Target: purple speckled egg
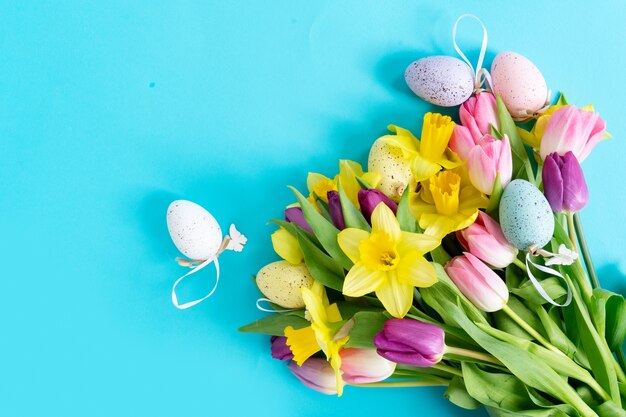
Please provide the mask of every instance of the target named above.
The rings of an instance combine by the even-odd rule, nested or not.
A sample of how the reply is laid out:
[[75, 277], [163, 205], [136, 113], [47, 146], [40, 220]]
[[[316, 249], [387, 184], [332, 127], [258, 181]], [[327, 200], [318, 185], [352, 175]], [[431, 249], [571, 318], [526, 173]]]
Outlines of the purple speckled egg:
[[515, 119], [522, 119], [533, 114], [543, 108], [548, 98], [548, 90], [546, 82], [540, 71], [529, 59], [515, 52], [506, 51], [498, 54], [492, 63], [491, 72], [494, 93], [501, 97], [508, 110]]
[[470, 97], [474, 88], [474, 78], [472, 70], [466, 63], [459, 59], [447, 56], [430, 56], [412, 62], [405, 71], [405, 80], [409, 87], [417, 96], [430, 103], [444, 107], [450, 107], [460, 105]]

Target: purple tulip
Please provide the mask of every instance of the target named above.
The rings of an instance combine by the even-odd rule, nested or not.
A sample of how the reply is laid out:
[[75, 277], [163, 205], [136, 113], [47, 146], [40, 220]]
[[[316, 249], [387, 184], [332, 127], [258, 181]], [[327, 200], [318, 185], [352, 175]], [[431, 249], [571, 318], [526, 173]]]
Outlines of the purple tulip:
[[332, 221], [335, 226], [340, 230], [346, 229], [342, 208], [338, 191], [330, 190], [327, 194], [329, 212]]
[[567, 151], [563, 157], [554, 151], [545, 158], [542, 174], [544, 189], [544, 193], [554, 212], [577, 212], [586, 206], [589, 198], [588, 191], [583, 172], [578, 161], [572, 151]]
[[282, 336], [272, 336], [270, 340], [271, 344], [271, 354], [274, 359], [283, 360], [291, 360], [294, 356], [290, 348], [286, 343], [286, 337]]
[[444, 353], [445, 345], [444, 340], [445, 334], [443, 330], [438, 326], [410, 319], [391, 319], [385, 322], [383, 330], [375, 335], [374, 340], [379, 355], [393, 362], [420, 367], [429, 367], [441, 361]]
[[395, 215], [397, 212], [398, 205], [381, 191], [374, 189], [361, 189], [358, 193], [358, 198], [361, 210], [368, 222], [371, 222], [371, 217], [374, 210], [381, 202], [388, 206], [393, 212]]
[[314, 233], [312, 229], [306, 220], [303, 213], [302, 209], [299, 207], [291, 207], [284, 210], [285, 221], [293, 223], [305, 230], [311, 233]]
[[311, 357], [304, 362], [302, 366], [298, 366], [296, 362], [290, 362], [288, 366], [291, 371], [305, 386], [325, 394], [333, 395], [338, 393], [336, 376], [334, 371], [330, 364], [326, 360], [321, 358]]

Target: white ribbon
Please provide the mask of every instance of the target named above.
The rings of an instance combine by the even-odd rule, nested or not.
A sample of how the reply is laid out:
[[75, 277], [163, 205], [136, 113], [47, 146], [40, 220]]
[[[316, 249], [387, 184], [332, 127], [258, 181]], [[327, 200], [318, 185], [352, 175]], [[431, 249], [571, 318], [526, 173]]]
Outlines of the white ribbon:
[[[186, 309], [196, 305], [210, 297], [211, 297], [217, 288], [219, 281], [220, 273], [219, 264], [217, 259], [218, 255], [214, 255], [206, 260], [186, 274], [176, 280], [172, 288], [172, 295], [171, 293], [172, 302], [176, 308], [181, 309]], [[208, 294], [203, 297], [199, 299], [181, 304], [179, 304], [177, 295], [176, 294], [176, 288], [179, 283], [189, 276], [201, 270], [207, 266], [212, 263], [214, 263], [216, 271], [216, 280], [214, 286]]]
[[[475, 92], [479, 92], [484, 82], [489, 88], [491, 88], [492, 84], [490, 75], [486, 69], [481, 67], [482, 66], [487, 49], [488, 36], [486, 28], [481, 20], [477, 16], [470, 14], [463, 14], [458, 18], [453, 27], [453, 43], [455, 49], [460, 56], [468, 65], [471, 69], [474, 77], [474, 88]], [[475, 68], [465, 54], [461, 50], [456, 41], [457, 25], [465, 18], [472, 18], [479, 22], [483, 30], [483, 37], [478, 60]]]
[[272, 303], [271, 299], [265, 298], [260, 298], [256, 301], [256, 305], [257, 309], [263, 312], [274, 313], [281, 313], [288, 312], [297, 311], [300, 309], [268, 309], [262, 306], [261, 303], [263, 302]]
[[[531, 260], [532, 253], [529, 251], [526, 256], [526, 264], [527, 274], [532, 283], [535, 287], [540, 295], [548, 302], [553, 305], [559, 307], [563, 307], [568, 306], [571, 302], [572, 298], [572, 294], [571, 289], [569, 285], [561, 273], [551, 268], [535, 263]], [[533, 274], [529, 265], [529, 264], [533, 266], [537, 269], [541, 271], [550, 275], [555, 276], [563, 280], [567, 289], [567, 295], [565, 303], [560, 304], [553, 300], [547, 293]]]

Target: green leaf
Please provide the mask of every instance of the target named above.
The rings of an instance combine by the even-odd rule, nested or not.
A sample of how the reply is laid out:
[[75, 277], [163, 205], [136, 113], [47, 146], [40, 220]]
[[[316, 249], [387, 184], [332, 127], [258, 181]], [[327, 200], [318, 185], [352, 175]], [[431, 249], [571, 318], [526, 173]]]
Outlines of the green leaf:
[[307, 321], [301, 314], [286, 313], [288, 314], [274, 314], [239, 328], [238, 331], [243, 332], [256, 333], [280, 336], [284, 336], [284, 329], [289, 326], [293, 327], [294, 329], [298, 329], [310, 326], [311, 322]]
[[488, 206], [486, 212], [488, 214], [497, 221], [499, 220], [499, 211], [498, 211], [501, 198], [504, 189], [501, 184], [500, 176], [500, 172], [497, 172], [492, 191], [490, 197]]
[[503, 138], [503, 134], [492, 124], [490, 124], [490, 131], [491, 135], [501, 140]]
[[317, 207], [319, 208], [321, 213], [324, 218], [330, 222], [332, 222], [332, 219], [330, 215], [328, 204], [320, 198], [317, 194], [313, 194], [316, 202]]
[[576, 346], [573, 344], [551, 316], [545, 311], [543, 307], [539, 306], [535, 311], [539, 318], [547, 334], [549, 341], [555, 346], [565, 353], [568, 357], [573, 357], [577, 350]]
[[[543, 335], [545, 333], [541, 323], [532, 310], [530, 310], [527, 306], [514, 296], [511, 296], [507, 304], [511, 309], [533, 328]], [[495, 320], [499, 329], [512, 333], [516, 336], [531, 340], [533, 338], [507, 315], [504, 311], [501, 310], [494, 313]]]
[[298, 230], [297, 239], [304, 257], [304, 261], [311, 274], [314, 278], [325, 286], [336, 290], [341, 291], [344, 279], [344, 270], [337, 263], [337, 262], [309, 240]]
[[517, 265], [511, 264], [506, 268], [505, 275], [505, 280], [508, 288], [511, 290], [520, 286], [525, 277], [522, 271]]
[[563, 92], [560, 92], [560, 94], [558, 100], [556, 104], [559, 105], [568, 105], [569, 103], [567, 101], [565, 96]]
[[467, 391], [473, 398], [486, 406], [513, 411], [520, 411], [535, 407], [527, 394], [524, 383], [513, 375], [502, 373], [491, 373], [480, 370], [477, 365], [470, 363], [462, 362], [463, 377]]
[[432, 257], [433, 261], [441, 265], [445, 265], [451, 258], [451, 257], [441, 245], [436, 248], [430, 252], [430, 253]]
[[413, 233], [417, 233], [417, 223], [415, 218], [412, 214], [409, 207], [409, 202], [410, 190], [408, 186], [404, 191], [400, 200], [398, 207], [396, 216], [400, 225], [401, 230]]
[[626, 336], [626, 301], [622, 295], [611, 292], [607, 290], [598, 288], [593, 290], [592, 300], [594, 321], [597, 329], [600, 334], [605, 334], [606, 339], [609, 346], [612, 351], [616, 351], [620, 349]]
[[315, 235], [329, 255], [338, 262], [341, 267], [348, 270], [352, 267], [352, 263], [349, 258], [345, 255], [339, 246], [337, 239], [339, 231], [334, 225], [323, 217], [313, 206], [297, 189], [290, 187], [296, 196], [304, 214], [305, 218], [315, 233]]
[[346, 346], [346, 347], [359, 348], [365, 348], [374, 349], [375, 347], [373, 340], [375, 334], [382, 330], [384, 324], [387, 318], [382, 312], [361, 311], [353, 315], [354, 325], [350, 333], [350, 337]]
[[599, 416], [604, 417], [626, 417], [626, 411], [613, 402], [612, 401], [608, 401], [594, 408], [594, 410]]
[[[547, 303], [547, 300], [541, 296], [531, 281], [526, 281], [521, 287], [512, 289], [511, 292], [530, 303], [533, 307]], [[552, 277], [541, 280], [541, 286], [553, 300], [557, 300], [561, 297], [566, 295], [567, 291], [562, 285], [561, 280], [555, 277]]]
[[299, 232], [303, 234], [306, 238], [316, 245], [321, 248], [321, 245], [315, 236], [306, 230], [303, 229], [294, 223], [281, 220], [277, 219], [273, 219], [268, 222], [276, 224], [281, 227], [282, 227], [295, 237], [297, 237]]
[[358, 183], [362, 189], [371, 189], [374, 188], [359, 176], [355, 176], [355, 178]]
[[463, 378], [455, 375], [450, 382], [448, 388], [444, 394], [444, 395], [449, 401], [458, 406], [465, 409], [477, 409], [481, 407], [481, 403], [475, 400], [468, 392], [465, 386]]
[[371, 231], [371, 228], [367, 221], [361, 212], [352, 202], [348, 197], [339, 181], [338, 187], [338, 191], [344, 220], [346, 227], [352, 228], [356, 228], [368, 231]]
[[527, 153], [514, 121], [513, 120], [500, 96], [496, 97], [497, 103], [498, 119], [501, 133], [507, 135], [510, 141], [512, 153], [513, 165], [513, 172], [516, 173], [522, 169], [524, 170], [524, 176], [515, 178], [523, 178], [534, 183], [534, 176]]

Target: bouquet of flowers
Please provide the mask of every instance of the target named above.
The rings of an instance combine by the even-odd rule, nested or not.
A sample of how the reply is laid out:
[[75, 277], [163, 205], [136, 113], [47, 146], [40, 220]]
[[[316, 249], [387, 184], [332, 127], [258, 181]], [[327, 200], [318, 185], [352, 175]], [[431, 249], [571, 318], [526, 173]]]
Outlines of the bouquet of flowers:
[[[372, 143], [366, 172], [359, 163], [341, 159], [336, 177], [310, 173], [307, 179], [308, 192], [304, 194], [294, 188], [295, 202], [284, 210], [285, 220], [271, 220], [279, 227], [272, 235], [273, 249], [283, 260], [271, 263], [260, 270], [254, 279], [264, 298], [272, 314], [239, 330], [271, 335], [271, 356], [284, 362], [302, 383], [323, 393], [342, 395], [345, 385], [387, 387], [446, 385], [445, 396], [453, 403], [468, 410], [485, 406], [493, 416], [626, 416], [626, 364], [622, 347], [626, 333], [626, 303], [623, 296], [601, 288], [594, 270], [578, 213], [589, 199], [581, 164], [597, 143], [608, 135], [603, 121], [592, 107], [575, 108], [561, 95], [556, 104], [545, 103], [549, 93], [542, 76], [531, 62], [519, 54], [503, 52], [496, 57], [490, 71], [476, 69], [453, 57], [426, 57], [410, 65], [405, 75], [411, 90], [432, 103], [449, 107], [459, 105], [459, 125], [448, 116], [432, 112], [425, 114], [420, 136], [392, 124], [389, 133]], [[469, 91], [459, 79], [465, 71], [471, 75]]]

